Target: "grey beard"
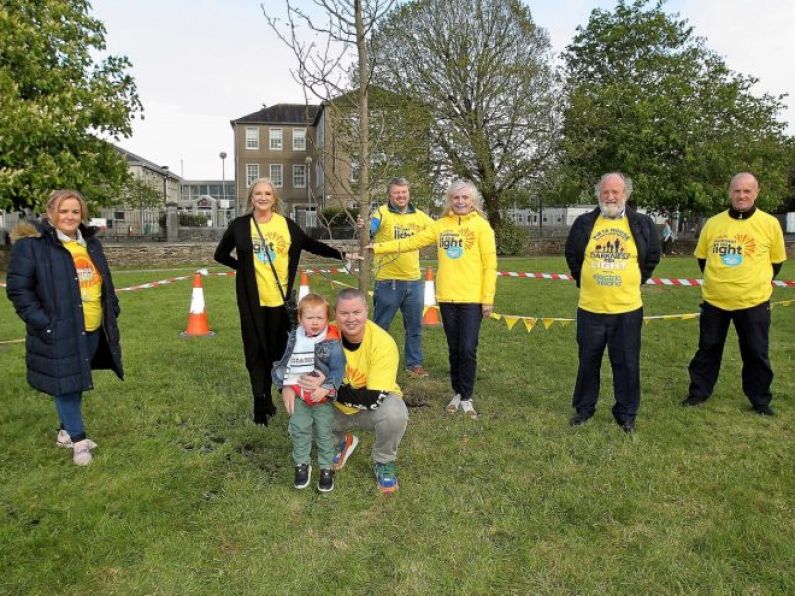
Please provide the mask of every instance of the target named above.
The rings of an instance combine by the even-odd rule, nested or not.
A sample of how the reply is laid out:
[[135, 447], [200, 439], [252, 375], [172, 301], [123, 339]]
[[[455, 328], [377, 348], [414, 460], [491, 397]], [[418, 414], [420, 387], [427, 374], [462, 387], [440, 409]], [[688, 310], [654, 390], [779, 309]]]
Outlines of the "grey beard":
[[[625, 206], [620, 208], [614, 207], [606, 207], [600, 204], [599, 206], [600, 212], [602, 216], [608, 219], [619, 219], [623, 217], [625, 212]], [[608, 209], [615, 212], [609, 214], [608, 210]]]

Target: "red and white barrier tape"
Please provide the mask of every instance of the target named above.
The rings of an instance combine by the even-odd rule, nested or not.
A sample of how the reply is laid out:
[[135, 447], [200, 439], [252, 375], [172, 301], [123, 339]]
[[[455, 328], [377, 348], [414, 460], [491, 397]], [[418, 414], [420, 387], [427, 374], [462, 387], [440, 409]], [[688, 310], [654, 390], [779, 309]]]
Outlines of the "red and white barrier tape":
[[[502, 272], [497, 272], [497, 276], [536, 279], [546, 279], [568, 281], [574, 280], [569, 274], [524, 272]], [[690, 287], [700, 287], [703, 283], [703, 279], [689, 278], [660, 278], [657, 277], [647, 280], [646, 285], [652, 285], [675, 286]], [[791, 280], [773, 280], [772, 284], [777, 287], [795, 287], [795, 281]]]
[[[574, 281], [569, 274], [559, 273], [519, 272], [500, 271], [496, 273], [500, 277], [508, 277], [530, 279], [540, 279], [564, 281]], [[646, 285], [654, 285], [684, 287], [700, 287], [703, 283], [703, 279], [691, 278], [660, 278], [656, 277], [648, 279]], [[117, 291], [131, 291], [152, 288], [192, 278], [192, 274], [137, 285], [123, 288], [117, 288]], [[345, 268], [329, 268], [327, 269], [303, 269], [307, 274], [351, 274]], [[773, 280], [772, 285], [776, 287], [795, 287], [795, 280]], [[234, 276], [236, 272], [210, 272], [203, 275], [218, 276]], [[5, 282], [0, 282], [0, 287], [6, 287]]]

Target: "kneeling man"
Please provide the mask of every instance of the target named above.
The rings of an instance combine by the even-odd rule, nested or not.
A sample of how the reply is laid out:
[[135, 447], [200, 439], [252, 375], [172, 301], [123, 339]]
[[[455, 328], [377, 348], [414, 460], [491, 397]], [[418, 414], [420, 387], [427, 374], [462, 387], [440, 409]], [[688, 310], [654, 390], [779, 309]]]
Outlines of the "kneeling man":
[[[391, 336], [368, 318], [368, 308], [365, 293], [356, 289], [345, 289], [338, 294], [335, 306], [336, 323], [341, 334], [346, 363], [343, 383], [337, 393], [335, 418], [333, 429], [340, 444], [333, 460], [334, 470], [341, 470], [359, 443], [358, 437], [346, 431], [357, 426], [375, 433], [372, 454], [378, 486], [382, 493], [396, 492], [398, 487], [395, 465], [397, 451], [408, 422], [408, 411], [396, 380], [399, 362], [398, 348]], [[321, 377], [302, 377], [302, 386], [311, 389], [323, 382]]]

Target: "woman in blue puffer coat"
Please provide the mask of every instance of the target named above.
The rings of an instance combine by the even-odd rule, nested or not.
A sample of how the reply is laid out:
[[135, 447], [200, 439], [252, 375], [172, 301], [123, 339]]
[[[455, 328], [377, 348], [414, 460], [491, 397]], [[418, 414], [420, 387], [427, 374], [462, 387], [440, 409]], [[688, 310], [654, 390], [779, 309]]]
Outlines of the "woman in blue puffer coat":
[[97, 445], [87, 438], [82, 415], [82, 392], [93, 388], [92, 369], [110, 369], [123, 379], [123, 371], [117, 319], [119, 306], [109, 268], [100, 242], [96, 237], [97, 228], [86, 226], [88, 212], [82, 194], [71, 190], [55, 190], [47, 200], [47, 217], [37, 222], [20, 224], [13, 232], [14, 243], [7, 278], [7, 294], [17, 313], [27, 326], [26, 348], [27, 380], [33, 388], [53, 396], [61, 425], [56, 445], [73, 448], [73, 462], [78, 465], [88, 465], [92, 459], [91, 451]]

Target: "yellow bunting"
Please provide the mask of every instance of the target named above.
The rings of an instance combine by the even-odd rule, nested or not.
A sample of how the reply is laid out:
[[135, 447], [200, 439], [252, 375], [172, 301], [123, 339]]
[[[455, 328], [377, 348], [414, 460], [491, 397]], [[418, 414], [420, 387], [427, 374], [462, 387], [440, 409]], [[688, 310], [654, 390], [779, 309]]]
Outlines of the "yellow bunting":
[[681, 320], [691, 320], [697, 318], [699, 315], [696, 313], [688, 313], [690, 314], [685, 314], [681, 315]]
[[545, 329], [549, 329], [553, 323], [555, 319], [551, 318], [543, 318], [542, 321], [545, 328]]
[[519, 319], [518, 317], [509, 316], [505, 316], [504, 319], [509, 330], [512, 330], [514, 326], [515, 326]]
[[522, 319], [525, 326], [528, 332], [532, 331], [535, 325], [537, 320], [535, 318], [529, 317], [528, 318], [524, 318]]

